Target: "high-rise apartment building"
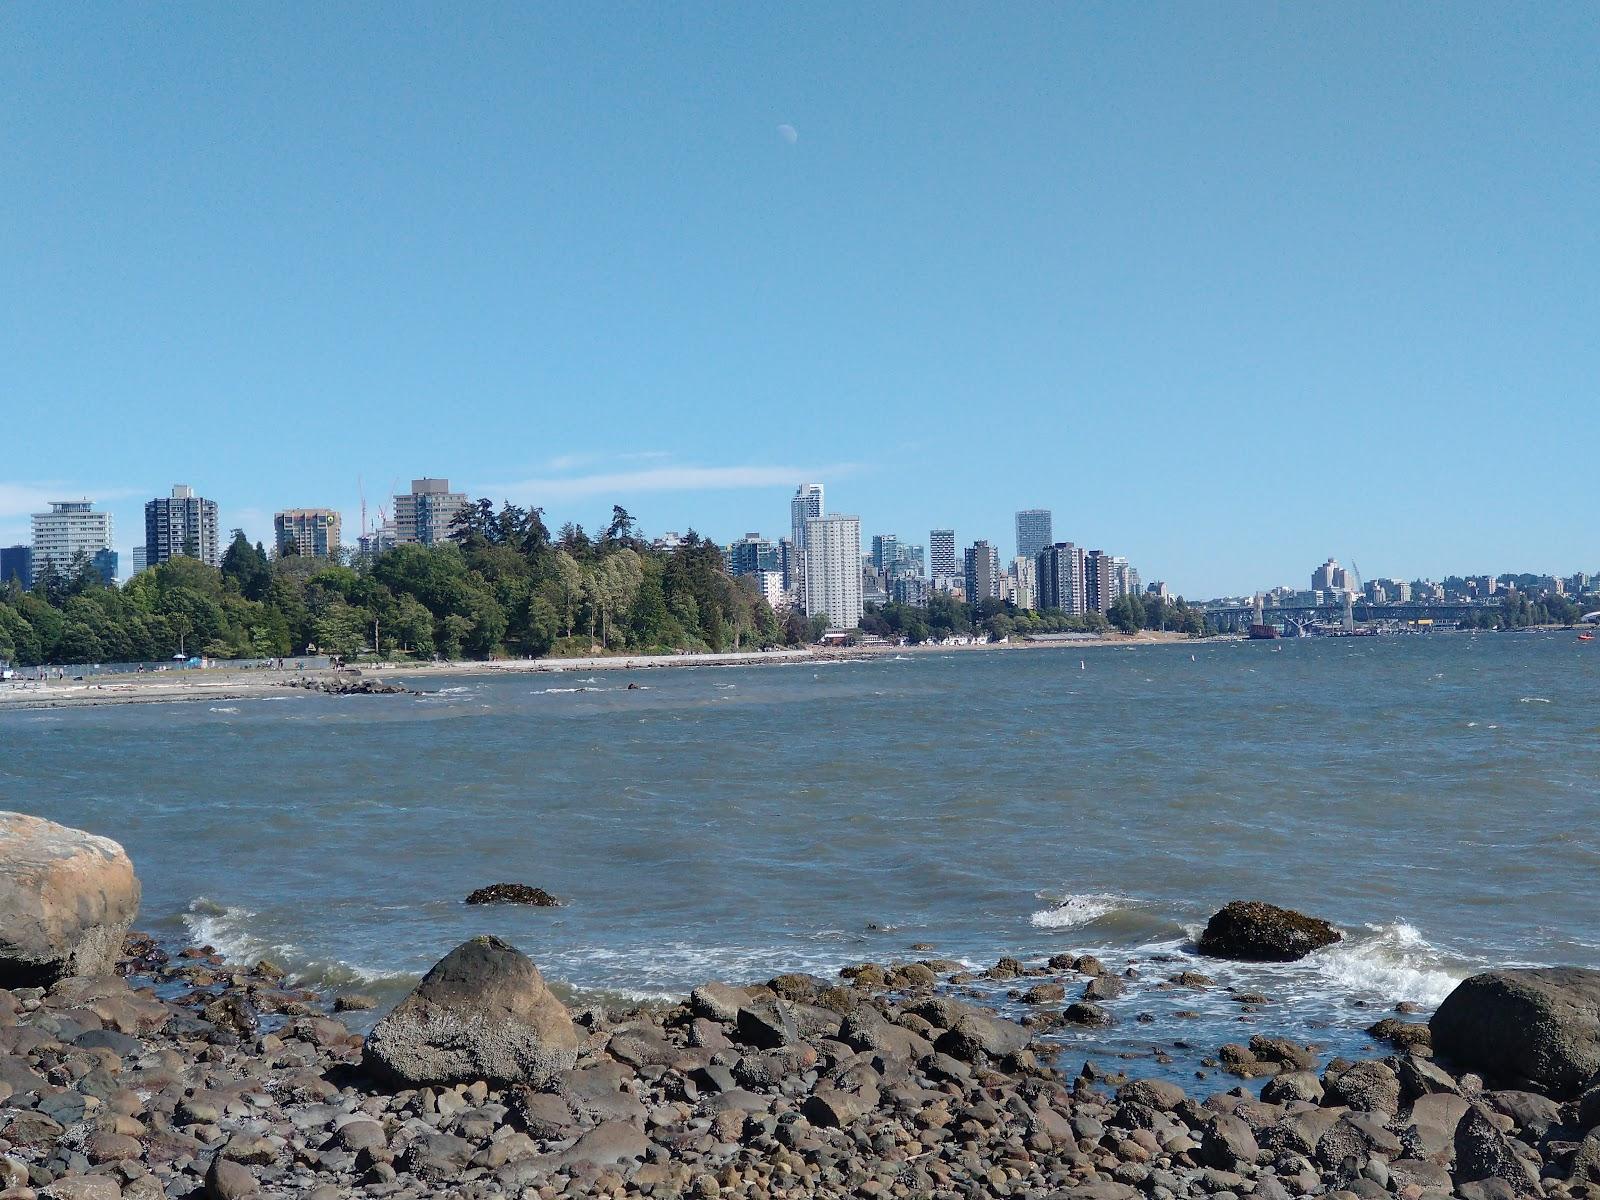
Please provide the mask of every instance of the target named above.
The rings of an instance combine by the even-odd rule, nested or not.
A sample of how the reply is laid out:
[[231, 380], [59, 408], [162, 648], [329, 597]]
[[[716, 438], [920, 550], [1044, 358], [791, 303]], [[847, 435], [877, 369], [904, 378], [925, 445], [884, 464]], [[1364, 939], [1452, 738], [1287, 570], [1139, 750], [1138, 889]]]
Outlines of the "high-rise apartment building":
[[929, 556], [929, 577], [936, 580], [952, 580], [960, 575], [956, 560], [954, 531], [950, 529], [935, 529], [930, 531], [928, 552]]
[[156, 566], [178, 555], [193, 557], [212, 567], [220, 566], [217, 503], [198, 496], [188, 484], [177, 484], [172, 487], [170, 496], [154, 499], [145, 503], [145, 546], [147, 565]]
[[32, 549], [30, 545], [20, 544], [0, 549], [0, 588], [14, 580], [24, 589], [31, 589], [33, 580], [32, 563]]
[[341, 518], [339, 513], [325, 508], [304, 508], [281, 511], [274, 515], [275, 542], [279, 555], [292, 552], [305, 557], [337, 558], [341, 542]]
[[137, 575], [147, 569], [149, 565], [146, 548], [141, 545], [134, 547], [132, 554], [132, 574]]
[[797, 549], [803, 551], [807, 544], [807, 524], [811, 519], [825, 515], [824, 488], [819, 482], [799, 485], [791, 502], [791, 530], [793, 543]]
[[873, 568], [881, 574], [887, 574], [893, 571], [899, 561], [900, 543], [897, 535], [889, 534], [873, 535], [871, 556]]
[[757, 533], [752, 532], [729, 544], [726, 554], [730, 575], [738, 576], [781, 570], [778, 549], [770, 540], [763, 538]]
[[450, 491], [448, 479], [438, 478], [412, 479], [410, 492], [394, 495], [395, 543], [428, 545], [443, 544], [449, 540], [453, 521], [469, 501], [464, 493]]
[[852, 629], [859, 626], [863, 615], [862, 583], [859, 517], [843, 515], [810, 516], [805, 522], [804, 575], [803, 602], [807, 616], [825, 616], [831, 629]]
[[1019, 556], [1014, 559], [1009, 573], [1014, 582], [1014, 602], [1019, 609], [1032, 610], [1038, 608], [1037, 573], [1036, 557]]
[[[51, 512], [32, 514], [31, 574], [35, 579], [48, 566], [59, 572], [67, 572], [80, 554], [97, 565], [104, 577], [108, 561], [113, 581], [116, 573], [114, 552], [110, 550], [113, 539], [113, 525], [111, 513], [93, 511], [92, 501], [84, 499], [71, 501], [51, 501]], [[109, 560], [102, 556], [108, 552], [112, 553]]]
[[1038, 605], [1042, 609], [1058, 610], [1071, 615], [1080, 615], [1086, 612], [1085, 555], [1080, 548], [1069, 542], [1060, 542], [1044, 548], [1036, 558], [1036, 588]]
[[1113, 557], [1102, 550], [1090, 550], [1085, 556], [1084, 562], [1085, 590], [1085, 601], [1088, 611], [1103, 615], [1109, 612], [1117, 597], [1117, 574]]
[[1326, 562], [1316, 569], [1312, 574], [1311, 588], [1315, 591], [1333, 590], [1337, 585], [1335, 581], [1336, 574], [1342, 574], [1342, 570], [1336, 560], [1330, 557]]
[[976, 605], [985, 599], [1001, 597], [1000, 582], [999, 557], [994, 547], [985, 540], [980, 539], [964, 551], [964, 584], [967, 602]]
[[817, 483], [807, 483], [799, 486], [791, 500], [791, 570], [787, 585], [795, 590], [804, 608], [804, 593], [808, 578], [805, 557], [808, 520], [825, 515], [823, 484]]
[[1046, 547], [1053, 543], [1052, 514], [1050, 510], [1040, 509], [1018, 511], [1015, 515], [1016, 543], [1016, 557], [1033, 559]]

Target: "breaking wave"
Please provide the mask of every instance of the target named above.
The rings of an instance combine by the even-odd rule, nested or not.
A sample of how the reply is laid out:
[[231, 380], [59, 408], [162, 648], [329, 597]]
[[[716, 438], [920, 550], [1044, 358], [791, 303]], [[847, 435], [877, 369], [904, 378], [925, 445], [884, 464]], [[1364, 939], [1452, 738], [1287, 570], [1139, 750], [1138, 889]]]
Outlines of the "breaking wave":
[[1070, 928], [1088, 924], [1119, 910], [1135, 907], [1137, 902], [1122, 896], [1106, 893], [1070, 894], [1057, 899], [1051, 907], [1031, 913], [1030, 924], [1040, 928]]

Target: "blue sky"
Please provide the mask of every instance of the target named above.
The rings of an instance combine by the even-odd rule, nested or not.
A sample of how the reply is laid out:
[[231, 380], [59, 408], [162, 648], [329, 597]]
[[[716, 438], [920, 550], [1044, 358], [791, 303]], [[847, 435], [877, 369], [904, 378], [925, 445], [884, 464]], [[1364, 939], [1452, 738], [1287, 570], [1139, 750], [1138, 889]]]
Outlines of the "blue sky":
[[919, 542], [936, 525], [1011, 547], [1014, 509], [1052, 507], [1057, 536], [1121, 554], [1191, 597], [1299, 582], [1330, 553], [1372, 575], [1600, 568], [1592, 527], [1600, 274], [1600, 8], [1585, 5], [429, 6], [9, 6], [0, 18], [0, 174], [6, 198], [0, 224], [0, 395], [6, 416], [0, 542], [26, 536], [26, 514], [47, 499], [87, 493], [115, 511], [123, 551], [142, 538], [140, 502], [182, 480], [220, 502], [222, 523], [265, 537], [276, 507], [330, 505], [356, 527], [361, 478], [373, 510], [395, 483], [424, 473], [594, 525], [620, 501], [651, 530], [781, 533], [794, 484], [822, 479], [832, 508]]

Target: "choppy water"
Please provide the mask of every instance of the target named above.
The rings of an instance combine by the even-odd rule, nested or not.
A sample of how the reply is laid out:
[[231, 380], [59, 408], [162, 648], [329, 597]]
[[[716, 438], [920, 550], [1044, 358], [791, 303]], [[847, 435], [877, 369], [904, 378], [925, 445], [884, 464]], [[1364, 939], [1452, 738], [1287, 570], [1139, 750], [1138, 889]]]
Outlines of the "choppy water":
[[[488, 930], [519, 944], [554, 980], [631, 995], [678, 993], [707, 978], [744, 980], [797, 969], [829, 973], [849, 962], [939, 955], [985, 965], [999, 956], [1094, 952], [1116, 969], [1138, 960], [1143, 978], [1110, 1007], [1120, 1020], [1110, 1032], [1064, 1036], [1072, 1055], [1145, 1054], [1183, 1039], [1172, 1073], [1192, 1071], [1199, 1053], [1259, 1030], [1299, 1033], [1345, 1051], [1362, 1045], [1361, 1029], [1400, 999], [1436, 1004], [1458, 978], [1484, 963], [1600, 963], [1596, 795], [1600, 788], [1600, 658], [1568, 634], [1427, 637], [936, 655], [855, 663], [426, 680], [426, 697], [316, 697], [0, 714], [0, 772], [6, 805], [115, 836], [129, 848], [146, 887], [142, 924], [171, 937], [204, 940], [239, 958], [268, 954], [314, 980], [395, 995], [459, 939]], [[1326, 916], [1347, 931], [1347, 942], [1290, 967], [1243, 967], [1192, 958], [1187, 943], [1214, 908], [1239, 897], [1258, 897]], [[506, 879], [540, 885], [570, 901], [561, 910], [467, 908], [460, 900], [473, 887]], [[1187, 966], [1274, 1000], [1247, 1025], [1226, 992], [1161, 991], [1150, 985]]]

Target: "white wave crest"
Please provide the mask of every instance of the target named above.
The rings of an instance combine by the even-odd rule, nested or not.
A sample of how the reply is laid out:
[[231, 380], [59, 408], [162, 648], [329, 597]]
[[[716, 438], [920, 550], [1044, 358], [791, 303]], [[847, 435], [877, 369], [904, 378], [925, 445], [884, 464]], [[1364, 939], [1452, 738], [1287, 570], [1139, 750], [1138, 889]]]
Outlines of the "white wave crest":
[[1518, 702], [1526, 704], [1535, 703], [1549, 704], [1553, 702], [1548, 698], [1533, 696], [1519, 698]]
[[235, 706], [211, 706], [208, 711], [215, 713], [228, 714], [237, 714], [240, 710]]
[[1306, 960], [1340, 988], [1356, 994], [1374, 994], [1388, 1001], [1410, 1001], [1436, 1007], [1469, 972], [1443, 951], [1428, 942], [1416, 927], [1401, 920], [1387, 925], [1367, 925], [1368, 935], [1354, 935]]
[[1040, 928], [1070, 928], [1091, 923], [1117, 910], [1134, 906], [1135, 902], [1126, 897], [1105, 893], [1092, 894], [1074, 894], [1061, 897], [1049, 908], [1031, 913], [1030, 924]]
[[386, 971], [338, 960], [330, 962], [305, 958], [295, 943], [274, 942], [255, 933], [250, 924], [257, 914], [240, 906], [226, 906], [201, 896], [192, 901], [182, 919], [193, 944], [213, 947], [229, 963], [251, 965], [265, 958], [278, 962], [287, 971], [290, 982], [317, 987], [337, 988], [343, 986], [415, 982], [416, 976], [400, 972]]

